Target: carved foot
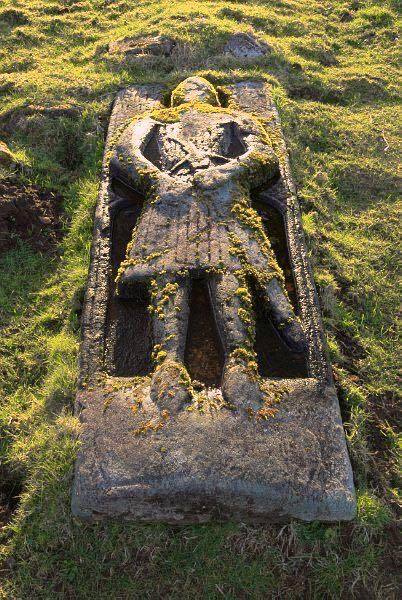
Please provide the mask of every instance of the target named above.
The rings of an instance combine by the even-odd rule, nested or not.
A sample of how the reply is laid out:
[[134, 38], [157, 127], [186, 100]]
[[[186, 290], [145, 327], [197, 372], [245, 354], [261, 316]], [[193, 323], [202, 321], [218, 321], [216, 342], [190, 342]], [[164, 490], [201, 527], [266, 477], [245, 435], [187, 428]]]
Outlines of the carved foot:
[[176, 414], [187, 404], [191, 401], [191, 395], [189, 389], [190, 380], [186, 369], [183, 364], [168, 359], [163, 362], [155, 371], [152, 378], [150, 392], [151, 398], [161, 410], [166, 410], [171, 414]]
[[262, 407], [263, 395], [258, 381], [250, 370], [243, 365], [239, 364], [232, 364], [225, 368], [222, 385], [222, 394], [227, 402], [236, 408], [245, 410], [250, 409], [257, 411]]
[[301, 353], [307, 351], [307, 340], [301, 324], [295, 315], [293, 310], [281, 287], [275, 278], [266, 286], [266, 293], [269, 303], [271, 311], [271, 317], [275, 327], [282, 338], [292, 351]]
[[125, 300], [129, 300], [133, 299], [140, 300], [147, 300], [149, 293], [149, 283], [153, 275], [153, 271], [146, 265], [137, 265], [135, 266], [127, 267], [117, 280], [117, 294], [120, 299]]
[[305, 335], [303, 330], [299, 321], [295, 319], [283, 325], [278, 325], [278, 330], [283, 339], [290, 349], [296, 352], [301, 353], [307, 351], [307, 343]]

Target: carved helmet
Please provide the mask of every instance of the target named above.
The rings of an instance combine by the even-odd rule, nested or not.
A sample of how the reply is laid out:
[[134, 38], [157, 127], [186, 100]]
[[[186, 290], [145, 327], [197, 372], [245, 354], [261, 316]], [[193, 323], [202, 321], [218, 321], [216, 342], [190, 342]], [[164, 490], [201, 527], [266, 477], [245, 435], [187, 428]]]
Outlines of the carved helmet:
[[220, 104], [217, 93], [213, 85], [204, 78], [195, 76], [187, 78], [183, 81], [173, 90], [171, 98], [171, 106], [174, 107], [186, 103], [200, 102], [209, 104], [213, 106], [220, 106]]

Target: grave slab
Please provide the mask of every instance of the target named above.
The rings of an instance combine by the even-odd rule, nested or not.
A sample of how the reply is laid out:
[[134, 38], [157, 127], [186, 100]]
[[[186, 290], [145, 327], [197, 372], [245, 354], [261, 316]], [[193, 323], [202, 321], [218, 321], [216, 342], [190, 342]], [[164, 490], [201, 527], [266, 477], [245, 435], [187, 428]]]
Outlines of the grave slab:
[[87, 520], [118, 518], [149, 522], [190, 523], [225, 520], [249, 522], [286, 521], [292, 518], [327, 521], [353, 519], [356, 507], [353, 479], [338, 402], [327, 355], [319, 305], [306, 250], [299, 209], [278, 114], [266, 83], [246, 81], [218, 90], [201, 78], [188, 78], [173, 91], [170, 108], [164, 104], [165, 93], [161, 86], [133, 86], [119, 93], [113, 107], [106, 146], [91, 255], [91, 264], [82, 322], [82, 339], [76, 411], [81, 421], [80, 448], [76, 464], [72, 501], [73, 514]]

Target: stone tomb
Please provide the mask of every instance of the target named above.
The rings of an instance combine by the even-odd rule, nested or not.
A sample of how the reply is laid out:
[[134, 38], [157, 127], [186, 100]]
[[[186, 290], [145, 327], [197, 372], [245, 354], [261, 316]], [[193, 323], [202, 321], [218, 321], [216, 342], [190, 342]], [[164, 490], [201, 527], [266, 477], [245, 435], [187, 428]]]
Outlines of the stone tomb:
[[135, 86], [122, 91], [116, 98], [109, 128], [95, 226], [89, 279], [83, 318], [80, 375], [76, 409], [82, 423], [72, 500], [73, 514], [89, 520], [115, 517], [174, 523], [204, 522], [209, 520], [282, 521], [291, 518], [329, 521], [351, 519], [356, 511], [353, 480], [336, 394], [326, 353], [320, 313], [305, 246], [298, 207], [278, 117], [265, 83], [243, 82], [218, 91], [204, 79], [193, 77], [182, 82], [174, 91], [168, 106], [163, 103], [163, 90], [157, 86]]

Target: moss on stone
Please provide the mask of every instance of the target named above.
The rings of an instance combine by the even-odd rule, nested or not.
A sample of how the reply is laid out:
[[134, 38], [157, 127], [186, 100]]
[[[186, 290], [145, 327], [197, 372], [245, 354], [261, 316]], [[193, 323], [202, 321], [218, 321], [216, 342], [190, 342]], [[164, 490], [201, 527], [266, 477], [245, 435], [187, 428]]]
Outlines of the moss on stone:
[[175, 107], [180, 105], [187, 101], [187, 97], [191, 96], [191, 84], [193, 88], [198, 88], [198, 91], [204, 94], [204, 102], [214, 106], [220, 106], [220, 104], [217, 92], [214, 86], [209, 81], [202, 77], [191, 77], [183, 81], [173, 90], [171, 98], [171, 106]]

